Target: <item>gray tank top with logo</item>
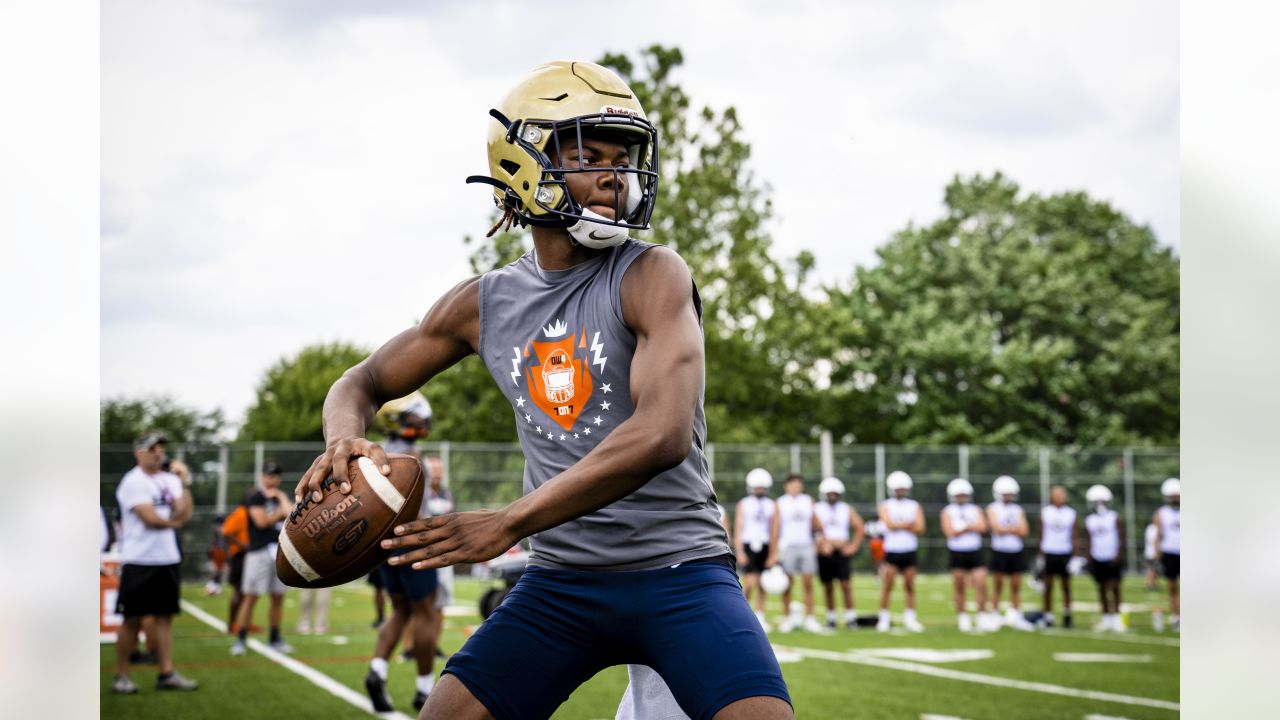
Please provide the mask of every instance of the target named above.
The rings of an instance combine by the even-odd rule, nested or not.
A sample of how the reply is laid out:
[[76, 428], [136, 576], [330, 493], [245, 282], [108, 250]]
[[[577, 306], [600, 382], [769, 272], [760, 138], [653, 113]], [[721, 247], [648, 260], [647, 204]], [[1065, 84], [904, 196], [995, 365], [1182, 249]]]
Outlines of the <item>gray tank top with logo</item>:
[[[512, 407], [525, 460], [524, 493], [530, 493], [583, 458], [633, 413], [630, 379], [637, 338], [623, 320], [619, 287], [630, 264], [654, 244], [630, 240], [562, 272], [541, 269], [532, 251], [506, 267], [485, 274], [480, 280], [480, 357]], [[728, 541], [719, 519], [704, 452], [706, 428], [701, 387], [695, 411], [691, 452], [680, 465], [658, 475], [633, 493], [603, 508], [531, 536], [531, 565], [563, 569], [632, 570], [655, 568], [728, 554]]]

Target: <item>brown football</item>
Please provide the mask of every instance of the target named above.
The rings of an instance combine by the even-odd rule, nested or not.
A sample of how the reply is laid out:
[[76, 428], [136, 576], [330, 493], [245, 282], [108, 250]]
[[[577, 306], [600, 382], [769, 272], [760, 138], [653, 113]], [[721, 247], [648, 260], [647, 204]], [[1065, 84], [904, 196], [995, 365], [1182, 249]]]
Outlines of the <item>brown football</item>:
[[391, 473], [384, 477], [370, 458], [360, 457], [350, 462], [351, 493], [342, 495], [332, 477], [324, 482], [324, 497], [319, 503], [308, 498], [297, 505], [280, 534], [276, 560], [277, 575], [288, 586], [306, 588], [332, 587], [360, 578], [381, 564], [391, 554], [380, 547], [380, 541], [391, 533], [395, 525], [418, 518], [425, 486], [421, 463], [416, 457], [404, 454], [388, 454]]

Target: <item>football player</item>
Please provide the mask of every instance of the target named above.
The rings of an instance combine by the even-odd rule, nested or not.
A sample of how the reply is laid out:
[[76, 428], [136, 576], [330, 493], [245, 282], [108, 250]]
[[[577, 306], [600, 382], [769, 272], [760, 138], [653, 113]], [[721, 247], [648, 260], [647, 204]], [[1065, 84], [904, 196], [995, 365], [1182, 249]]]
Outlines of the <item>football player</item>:
[[913, 484], [912, 478], [904, 471], [893, 471], [886, 479], [886, 485], [892, 495], [880, 504], [878, 514], [885, 531], [884, 547], [885, 551], [884, 577], [881, 587], [879, 617], [875, 628], [883, 633], [891, 628], [889, 601], [897, 573], [902, 572], [905, 595], [905, 609], [903, 615], [903, 626], [913, 632], [920, 632], [924, 629], [916, 615], [915, 581], [918, 565], [917, 554], [919, 539], [925, 528], [924, 511], [917, 501], [909, 497]]
[[768, 633], [771, 629], [765, 617], [766, 594], [759, 581], [762, 572], [776, 563], [779, 527], [775, 501], [767, 495], [773, 483], [771, 474], [763, 468], [756, 468], [747, 473], [746, 480], [748, 494], [739, 501], [736, 508], [733, 535], [738, 564], [743, 573], [743, 592], [749, 603], [753, 592], [756, 593], [756, 618], [763, 630]]
[[503, 508], [456, 512], [404, 523], [382, 542], [394, 565], [421, 570], [492, 560], [524, 538], [532, 538], [528, 567], [500, 605], [449, 659], [420, 718], [549, 717], [580, 684], [611, 664], [652, 666], [690, 717], [793, 718], [789, 694], [770, 644], [739, 587], [732, 553], [715, 510], [704, 449], [704, 353], [700, 299], [688, 267], [673, 249], [631, 239], [627, 231], [647, 228], [658, 193], [658, 137], [635, 94], [619, 75], [594, 63], [556, 61], [539, 66], [517, 84], [487, 119], [489, 175], [471, 178], [490, 186], [502, 217], [494, 227], [531, 226], [533, 249], [514, 262], [457, 284], [429, 310], [419, 325], [398, 335], [338, 380], [325, 398], [325, 448], [296, 490], [319, 498], [322, 481], [333, 475], [341, 492], [350, 492], [348, 461], [362, 455], [389, 471], [384, 450], [364, 437], [378, 403], [409, 393], [475, 352], [510, 404], [525, 460], [524, 495]]
[[[777, 509], [779, 552], [782, 557], [781, 566], [791, 580], [782, 594], [783, 607], [786, 614], [779, 628], [780, 632], [790, 632], [800, 625], [808, 632], [821, 632], [822, 628], [814, 616], [813, 579], [817, 569], [817, 549], [815, 543], [815, 535], [821, 538], [822, 526], [814, 512], [814, 500], [803, 492], [804, 484], [803, 476], [797, 473], [790, 473], [784, 482], [784, 494], [775, 500]], [[799, 577], [804, 599], [804, 614], [802, 618], [791, 609], [791, 591]]]
[[1063, 595], [1063, 627], [1072, 628], [1070, 571], [1068, 566], [1073, 556], [1078, 555], [1078, 519], [1076, 511], [1067, 505], [1067, 493], [1065, 487], [1055, 485], [1050, 491], [1050, 503], [1041, 509], [1041, 534], [1039, 550], [1043, 560], [1043, 610], [1046, 623], [1052, 625], [1054, 621], [1052, 603], [1054, 578], [1060, 579]]
[[949, 566], [953, 587], [953, 599], [959, 631], [966, 632], [974, 631], [974, 622], [968, 614], [966, 604], [966, 587], [973, 586], [977, 610], [977, 630], [990, 631], [999, 629], [999, 618], [988, 611], [985, 567], [982, 557], [982, 537], [987, 530], [986, 518], [982, 510], [972, 502], [973, 488], [967, 479], [957, 478], [948, 483], [946, 490], [949, 503], [940, 513], [940, 522], [949, 552]]
[[851, 583], [851, 570], [852, 558], [858, 551], [864, 539], [865, 529], [863, 520], [854, 507], [842, 499], [845, 489], [843, 482], [836, 477], [827, 477], [819, 484], [820, 500], [814, 507], [815, 517], [821, 527], [823, 537], [819, 542], [818, 572], [825, 594], [827, 610], [826, 623], [829, 628], [837, 628], [837, 620], [834, 584], [839, 583], [845, 609], [844, 624], [849, 629], [857, 629], [857, 617]]
[[1152, 522], [1157, 526], [1156, 544], [1157, 560], [1168, 583], [1168, 592], [1171, 627], [1180, 633], [1180, 598], [1179, 587], [1180, 565], [1180, 481], [1176, 478], [1168, 478], [1161, 484], [1161, 492], [1166, 504], [1155, 511]]
[[1004, 616], [1005, 624], [1018, 630], [1029, 630], [1033, 627], [1026, 619], [1021, 608], [1021, 593], [1022, 577], [1026, 569], [1024, 553], [1024, 540], [1029, 530], [1024, 510], [1016, 502], [1020, 487], [1016, 480], [1009, 476], [1000, 476], [993, 482], [993, 493], [996, 500], [987, 507], [987, 517], [991, 535], [990, 571], [993, 581], [992, 611], [997, 610], [1005, 581], [1009, 583], [1010, 600]]
[[1121, 574], [1120, 558], [1123, 551], [1124, 521], [1109, 506], [1113, 498], [1111, 491], [1103, 485], [1093, 485], [1086, 492], [1086, 502], [1091, 512], [1085, 517], [1085, 554], [1089, 559], [1091, 574], [1098, 586], [1101, 609], [1101, 620], [1093, 629], [1101, 631], [1123, 632], [1127, 629], [1123, 625], [1120, 614], [1121, 590]]

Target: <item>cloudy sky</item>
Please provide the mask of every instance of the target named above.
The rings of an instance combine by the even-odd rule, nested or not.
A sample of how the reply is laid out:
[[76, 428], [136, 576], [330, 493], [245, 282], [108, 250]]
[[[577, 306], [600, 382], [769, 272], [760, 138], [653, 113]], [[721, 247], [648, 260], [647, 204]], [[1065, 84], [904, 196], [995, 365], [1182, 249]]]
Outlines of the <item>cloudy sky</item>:
[[952, 176], [1001, 170], [1030, 192], [1087, 191], [1152, 227], [1162, 244], [1179, 246], [1178, 7], [1169, 2], [754, 2], [709, 0], [636, 3], [555, 3], [555, 16], [528, 3], [300, 0], [148, 2], [121, 0], [101, 9], [101, 389], [104, 397], [168, 394], [183, 403], [241, 419], [266, 368], [312, 342], [346, 340], [372, 348], [419, 318], [439, 294], [467, 275], [465, 235], [482, 236], [490, 215], [489, 193], [462, 178], [486, 170], [483, 141], [488, 111], [527, 70], [549, 59], [595, 59], [607, 51], [634, 53], [653, 43], [679, 46], [686, 60], [677, 77], [697, 105], [735, 106], [753, 150], [752, 167], [771, 187], [776, 213], [771, 229], [778, 255], [814, 251], [821, 281], [836, 282], [875, 260], [874, 249], [908, 222], [928, 223], [940, 214], [942, 189]]

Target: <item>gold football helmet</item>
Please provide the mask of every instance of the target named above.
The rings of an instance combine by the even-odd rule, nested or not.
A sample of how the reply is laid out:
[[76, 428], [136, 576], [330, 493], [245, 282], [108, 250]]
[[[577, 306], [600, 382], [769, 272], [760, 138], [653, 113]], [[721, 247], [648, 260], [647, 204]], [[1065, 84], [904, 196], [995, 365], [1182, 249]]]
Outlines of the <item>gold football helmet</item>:
[[[631, 89], [611, 70], [590, 62], [553, 61], [537, 67], [508, 93], [497, 109], [489, 111], [493, 119], [486, 142], [491, 176], [470, 176], [467, 181], [493, 185], [496, 205], [512, 214], [520, 224], [568, 228], [585, 222], [631, 229], [647, 229], [656, 197], [658, 178], [658, 135]], [[559, 167], [561, 137], [568, 133], [576, 134], [579, 145], [583, 137], [605, 131], [628, 146], [629, 164], [619, 167]], [[615, 182], [615, 208], [624, 208], [613, 221], [580, 207], [569, 194], [564, 178], [567, 173], [611, 171], [624, 183]], [[619, 197], [621, 187], [625, 187], [626, 197]]]

